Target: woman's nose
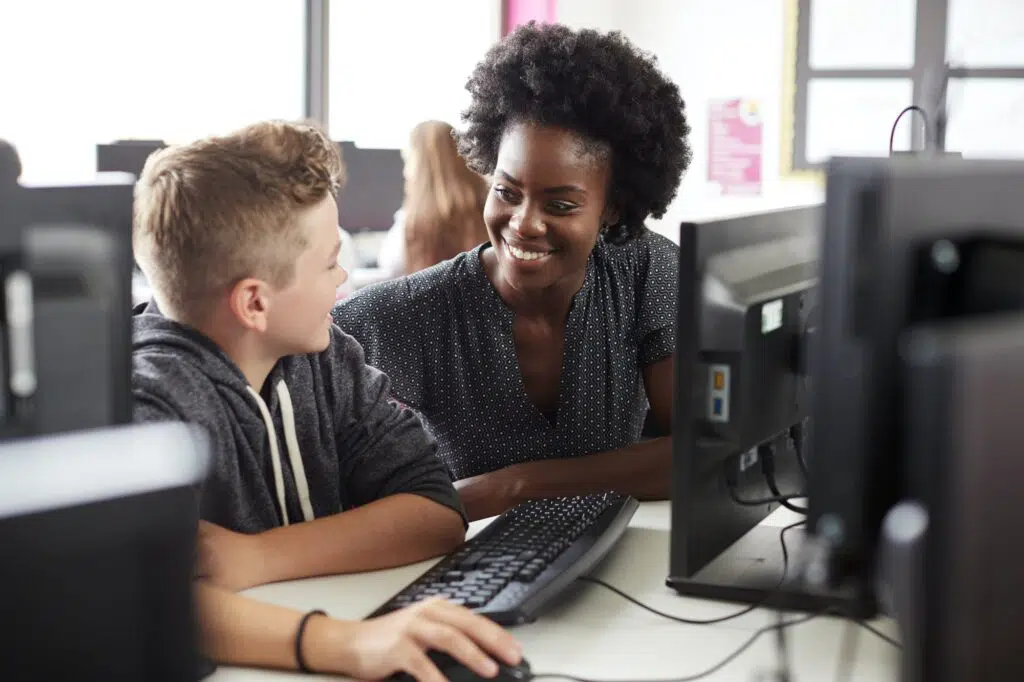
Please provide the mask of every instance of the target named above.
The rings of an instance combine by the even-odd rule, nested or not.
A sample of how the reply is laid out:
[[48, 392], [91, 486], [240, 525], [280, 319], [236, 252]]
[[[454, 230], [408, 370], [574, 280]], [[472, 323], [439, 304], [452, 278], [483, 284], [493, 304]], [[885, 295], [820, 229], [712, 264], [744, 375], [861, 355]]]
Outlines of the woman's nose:
[[510, 221], [510, 226], [514, 231], [525, 239], [540, 237], [546, 235], [546, 227], [541, 217], [537, 211], [533, 210], [528, 206], [524, 204], [515, 213]]

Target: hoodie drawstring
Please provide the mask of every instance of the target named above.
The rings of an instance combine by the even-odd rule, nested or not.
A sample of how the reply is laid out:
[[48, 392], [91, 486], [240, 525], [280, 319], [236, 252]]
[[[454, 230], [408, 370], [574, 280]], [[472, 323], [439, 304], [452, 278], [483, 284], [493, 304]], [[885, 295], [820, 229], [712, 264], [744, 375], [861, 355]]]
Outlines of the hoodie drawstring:
[[[314, 516], [310, 501], [308, 483], [298, 444], [294, 419], [294, 408], [285, 382], [281, 379], [276, 387], [281, 404], [286, 444], [304, 518], [307, 522], [313, 520]], [[247, 386], [247, 390], [254, 398], [265, 423], [268, 433], [277, 500], [284, 526], [288, 526], [290, 522], [287, 511], [283, 473], [277, 435], [269, 409], [262, 397], [251, 386]]]
[[281, 407], [286, 444], [299, 498], [301, 508], [306, 521], [313, 520], [314, 516], [311, 504], [307, 478], [298, 442], [295, 424], [293, 404], [286, 383], [281, 379], [276, 387]]

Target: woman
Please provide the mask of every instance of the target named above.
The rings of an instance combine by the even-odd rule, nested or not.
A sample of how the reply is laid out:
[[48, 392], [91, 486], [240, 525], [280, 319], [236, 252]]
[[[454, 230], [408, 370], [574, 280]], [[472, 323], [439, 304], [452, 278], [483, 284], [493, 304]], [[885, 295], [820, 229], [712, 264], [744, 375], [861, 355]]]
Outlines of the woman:
[[427, 121], [416, 126], [411, 133], [408, 147], [405, 153], [405, 196], [403, 206], [385, 240], [378, 259], [380, 266], [395, 276], [414, 273], [453, 257], [487, 240], [487, 234], [482, 217], [482, 210], [489, 190], [485, 180], [470, 169], [459, 155], [451, 125], [438, 121]]
[[678, 247], [644, 228], [646, 217], [663, 215], [690, 160], [689, 130], [678, 88], [621, 35], [532, 24], [519, 29], [489, 51], [467, 84], [473, 100], [464, 116], [468, 125], [459, 147], [472, 168], [493, 178], [484, 213], [489, 242], [430, 271], [371, 287], [335, 309], [335, 321], [364, 345], [369, 362], [392, 376], [394, 397], [420, 411], [437, 439], [471, 519], [497, 514], [525, 499], [616, 489], [643, 499], [663, 499], [670, 493], [671, 437], [639, 442], [647, 407], [663, 433], [670, 433]]

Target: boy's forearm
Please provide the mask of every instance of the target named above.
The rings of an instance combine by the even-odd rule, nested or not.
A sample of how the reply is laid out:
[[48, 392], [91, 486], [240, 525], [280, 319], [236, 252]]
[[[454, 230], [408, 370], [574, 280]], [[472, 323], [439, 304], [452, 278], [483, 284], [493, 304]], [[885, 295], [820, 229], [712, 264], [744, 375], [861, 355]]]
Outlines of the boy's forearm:
[[[298, 666], [295, 650], [295, 640], [303, 612], [258, 601], [199, 580], [195, 585], [194, 594], [199, 626], [201, 651], [208, 659], [221, 664], [293, 670]], [[346, 668], [345, 643], [349, 638], [351, 623], [320, 616], [309, 620], [305, 629], [302, 648], [305, 662], [312, 670], [328, 672], [341, 672]]]
[[259, 536], [263, 547], [266, 575], [263, 583], [317, 576], [368, 571], [399, 566], [446, 554], [464, 541], [465, 531], [461, 514], [421, 496], [412, 494], [396, 494], [336, 515], [266, 531]]
[[200, 581], [196, 583], [195, 594], [202, 652], [208, 658], [219, 663], [288, 669], [295, 668], [294, 639], [302, 614], [286, 608], [263, 603]]

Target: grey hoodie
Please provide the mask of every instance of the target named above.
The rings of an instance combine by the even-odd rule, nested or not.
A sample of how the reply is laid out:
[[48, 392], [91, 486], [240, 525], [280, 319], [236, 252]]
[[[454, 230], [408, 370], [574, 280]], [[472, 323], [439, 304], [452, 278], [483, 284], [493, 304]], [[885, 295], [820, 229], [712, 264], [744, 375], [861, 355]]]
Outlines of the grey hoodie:
[[334, 325], [329, 346], [323, 353], [282, 358], [273, 368], [260, 394], [253, 390], [238, 367], [214, 342], [195, 330], [164, 317], [154, 302], [137, 307], [133, 321], [133, 388], [135, 421], [178, 420], [199, 424], [208, 430], [213, 444], [211, 470], [201, 492], [200, 517], [235, 531], [251, 533], [339, 512], [397, 493], [416, 493], [465, 515], [446, 469], [436, 456], [436, 445], [414, 413], [390, 401], [388, 377], [365, 364], [361, 346]]

